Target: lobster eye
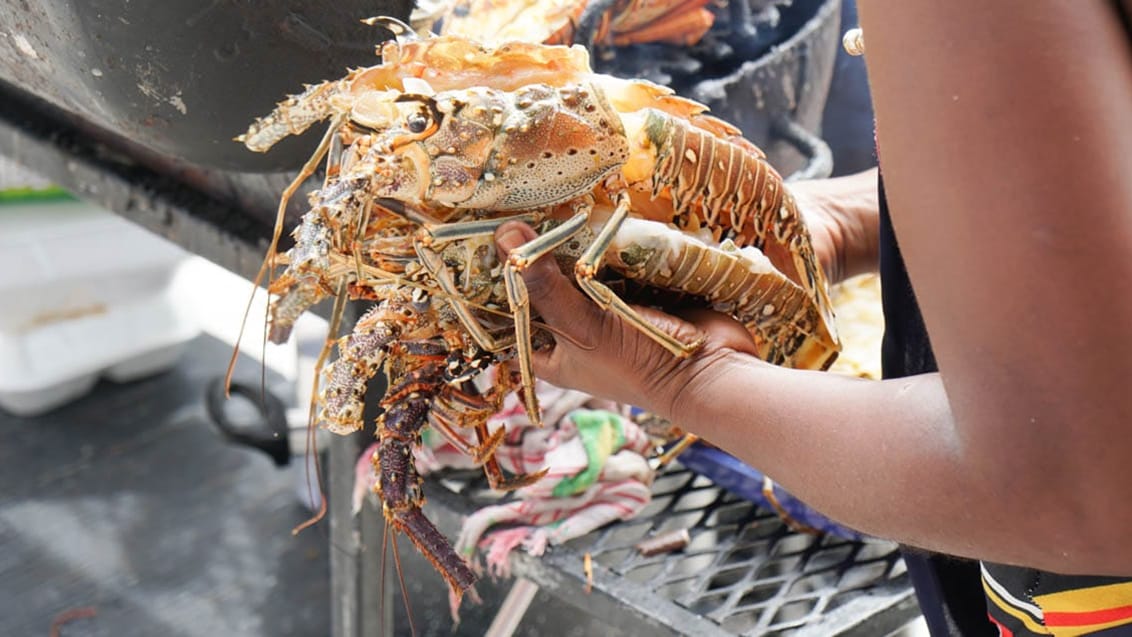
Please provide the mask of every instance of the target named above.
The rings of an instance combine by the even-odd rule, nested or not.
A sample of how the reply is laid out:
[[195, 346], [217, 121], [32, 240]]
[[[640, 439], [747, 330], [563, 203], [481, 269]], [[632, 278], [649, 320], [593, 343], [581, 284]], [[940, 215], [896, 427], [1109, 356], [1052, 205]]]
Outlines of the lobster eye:
[[410, 132], [417, 134], [424, 132], [428, 125], [428, 119], [424, 114], [416, 113], [409, 116], [407, 120], [407, 125]]

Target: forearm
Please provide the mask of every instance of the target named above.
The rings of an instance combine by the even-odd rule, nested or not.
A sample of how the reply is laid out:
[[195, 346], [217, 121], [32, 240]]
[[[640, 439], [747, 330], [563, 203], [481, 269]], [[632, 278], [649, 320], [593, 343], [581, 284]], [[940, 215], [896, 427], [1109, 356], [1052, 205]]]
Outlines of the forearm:
[[1046, 568], [1053, 571], [1124, 575], [1132, 571], [1132, 552], [1125, 546], [1100, 543], [1089, 537], [1088, 529], [1113, 523], [1112, 519], [1086, 519], [1072, 504], [1086, 486], [1073, 474], [1019, 472], [1015, 482], [992, 478], [1000, 474], [997, 464], [1010, 464], [1009, 448], [992, 455], [975, 452], [958, 432], [939, 374], [884, 381], [869, 381], [826, 373], [776, 368], [735, 353], [676, 384], [679, 390], [662, 390], [654, 396], [674, 395], [674, 421], [759, 468], [800, 498], [832, 518], [865, 532], [943, 553]]
[[[833, 283], [856, 275], [876, 271], [878, 259], [878, 230], [879, 206], [877, 169], [873, 168], [856, 174], [834, 178], [794, 182], [789, 185], [807, 219], [813, 234], [825, 233], [824, 240], [816, 242], [819, 247], [819, 258]], [[806, 212], [823, 211], [824, 215], [810, 214]]]

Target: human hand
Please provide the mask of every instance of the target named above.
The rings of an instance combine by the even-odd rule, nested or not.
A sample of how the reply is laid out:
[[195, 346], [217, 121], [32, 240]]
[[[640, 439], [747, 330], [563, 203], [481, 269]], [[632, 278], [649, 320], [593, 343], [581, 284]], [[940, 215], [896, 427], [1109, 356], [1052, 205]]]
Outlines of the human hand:
[[[530, 265], [523, 273], [532, 309], [556, 333], [556, 344], [552, 349], [535, 352], [532, 359], [535, 375], [557, 386], [580, 390], [592, 395], [643, 408], [667, 418], [674, 417], [675, 407], [690, 388], [723, 368], [722, 362], [737, 354], [754, 361], [755, 346], [751, 336], [741, 324], [720, 313], [702, 309], [679, 318], [647, 307], [636, 308], [648, 320], [665, 332], [686, 343], [703, 340], [703, 345], [688, 358], [679, 358], [611, 311], [604, 310], [578, 289], [550, 258], [544, 257]], [[537, 237], [533, 229], [520, 222], [510, 222], [497, 229], [496, 240], [501, 255]]]
[[788, 186], [810, 232], [815, 252], [831, 284], [840, 282], [858, 274], [875, 271], [878, 263], [879, 205], [876, 168], [853, 175], [843, 177], [792, 182]]

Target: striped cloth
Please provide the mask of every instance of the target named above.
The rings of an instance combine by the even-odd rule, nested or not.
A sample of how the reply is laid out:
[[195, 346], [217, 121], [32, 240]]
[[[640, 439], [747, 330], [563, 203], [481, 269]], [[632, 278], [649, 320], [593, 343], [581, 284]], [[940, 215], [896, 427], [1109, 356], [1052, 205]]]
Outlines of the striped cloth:
[[[521, 450], [505, 443], [497, 456], [506, 470], [516, 473], [530, 473], [546, 467], [549, 471], [541, 480], [516, 492], [517, 499], [508, 503], [481, 508], [466, 519], [456, 545], [457, 551], [474, 562], [477, 548], [485, 551], [488, 570], [495, 576], [509, 576], [509, 553], [520, 546], [533, 555], [541, 555], [549, 545], [557, 545], [586, 534], [612, 521], [631, 519], [652, 499], [649, 487], [655, 474], [646, 458], [652, 443], [636, 424], [617, 413], [600, 410], [576, 409], [553, 425], [548, 436], [525, 436]], [[501, 524], [509, 526], [505, 531], [488, 532]]]
[[[536, 386], [545, 426], [533, 427], [516, 393], [508, 395], [501, 410], [488, 421], [489, 431], [505, 428], [507, 433], [495, 456], [503, 470], [513, 474], [531, 474], [547, 468], [546, 476], [531, 485], [516, 491], [514, 501], [479, 509], [465, 521], [455, 549], [475, 564], [478, 560], [477, 549], [483, 550], [491, 574], [507, 577], [509, 552], [520, 546], [538, 556], [549, 546], [559, 544], [587, 533], [610, 522], [634, 517], [650, 500], [654, 472], [647, 459], [653, 444], [646, 432], [626, 416], [627, 410], [577, 391], [562, 389], [537, 379]], [[416, 468], [423, 475], [445, 468], [475, 468], [473, 460], [437, 433], [426, 430], [422, 445], [413, 449]], [[355, 494], [355, 510], [373, 485], [372, 448], [360, 457]]]
[[983, 563], [981, 570], [989, 617], [1002, 637], [1019, 637], [1035, 635], [1053, 635], [1071, 637], [1083, 635], [1132, 635], [1132, 581], [1122, 578], [1102, 578], [1090, 576], [1067, 576], [1035, 570]]
[[[624, 415], [628, 411], [577, 391], [561, 389], [538, 379], [536, 389], [543, 412], [544, 427], [532, 426], [516, 393], [506, 397], [502, 409], [488, 421], [489, 430], [506, 429], [504, 440], [494, 455], [502, 468], [512, 474], [531, 474], [547, 468], [547, 474], [534, 484], [516, 491], [514, 500], [505, 504], [486, 507], [474, 512], [465, 522], [455, 548], [479, 568], [477, 548], [486, 555], [487, 567], [495, 576], [508, 576], [508, 554], [519, 546], [538, 556], [548, 547], [585, 534], [612, 521], [630, 519], [651, 501], [650, 486], [655, 474], [647, 459], [654, 444], [644, 430]], [[446, 468], [475, 468], [474, 460], [451, 444], [444, 436], [425, 430], [421, 445], [413, 449], [415, 464], [422, 476]], [[371, 460], [377, 443], [361, 453], [356, 467], [353, 509], [357, 513], [376, 482]]]

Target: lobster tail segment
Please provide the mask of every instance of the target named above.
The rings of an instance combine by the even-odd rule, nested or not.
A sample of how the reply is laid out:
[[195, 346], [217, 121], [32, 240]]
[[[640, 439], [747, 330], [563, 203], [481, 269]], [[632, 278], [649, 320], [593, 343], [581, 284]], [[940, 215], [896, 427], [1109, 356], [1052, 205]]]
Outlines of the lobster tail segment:
[[665, 211], [665, 218], [653, 218], [694, 234], [708, 234], [715, 243], [728, 238], [741, 248], [751, 247], [760, 250], [781, 274], [805, 290], [818, 324], [806, 329], [796, 344], [774, 354], [789, 365], [826, 369], [835, 359], [840, 348], [829, 293], [829, 284], [814, 253], [811, 237], [794, 200], [777, 171], [768, 163], [764, 154], [741, 137], [721, 136], [720, 131], [700, 126], [657, 109], [648, 108], [625, 128], [634, 139], [632, 165], [625, 168], [636, 210], [649, 210], [650, 206], [638, 200], [645, 190], [653, 200], [669, 201], [671, 206], [650, 207]]
[[427, 519], [422, 510], [418, 508], [398, 514], [395, 524], [399, 530], [407, 534], [414, 545], [435, 567], [458, 598], [475, 584], [477, 577], [465, 561], [456, 554], [447, 538]]
[[388, 396], [402, 395], [400, 399], [385, 402], [386, 411], [379, 417], [378, 430], [379, 446], [372, 459], [378, 478], [375, 488], [383, 507], [384, 517], [396, 530], [406, 534], [416, 547], [432, 563], [458, 597], [478, 579], [469, 566], [455, 551], [447, 539], [423, 513], [422, 508], [425, 501], [422, 488], [422, 479], [415, 467], [411, 447], [420, 443], [421, 430], [426, 423], [433, 399], [440, 387], [434, 383], [430, 388], [423, 378], [440, 378], [433, 370], [422, 368], [409, 373], [389, 391]]

